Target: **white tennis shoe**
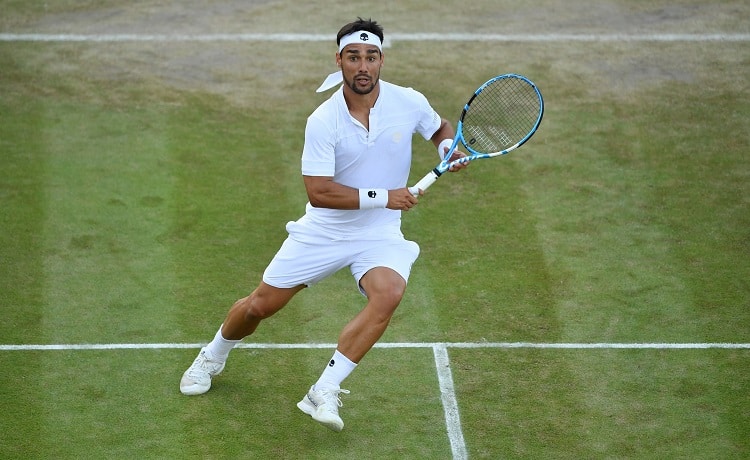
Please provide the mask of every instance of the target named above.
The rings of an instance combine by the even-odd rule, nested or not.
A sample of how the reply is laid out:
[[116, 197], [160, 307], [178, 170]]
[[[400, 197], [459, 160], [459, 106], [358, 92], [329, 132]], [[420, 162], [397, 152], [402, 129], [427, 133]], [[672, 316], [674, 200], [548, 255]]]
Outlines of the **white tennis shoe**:
[[208, 358], [205, 352], [205, 348], [202, 348], [192, 364], [184, 373], [180, 382], [180, 392], [186, 395], [199, 395], [205, 393], [210, 389], [212, 377], [221, 373], [225, 366], [225, 361], [215, 361]]
[[339, 396], [341, 393], [346, 394], [351, 393], [347, 390], [336, 388], [326, 388], [315, 390], [313, 385], [305, 396], [297, 405], [300, 410], [328, 428], [338, 432], [343, 429], [344, 423], [338, 413], [338, 409], [343, 406]]

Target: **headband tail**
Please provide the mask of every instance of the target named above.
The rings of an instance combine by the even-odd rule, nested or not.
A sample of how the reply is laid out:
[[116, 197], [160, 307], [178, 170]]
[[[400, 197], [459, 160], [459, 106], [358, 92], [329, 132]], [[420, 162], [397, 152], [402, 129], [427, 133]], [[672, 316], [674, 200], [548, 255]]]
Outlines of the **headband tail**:
[[318, 93], [326, 91], [342, 83], [343, 81], [343, 76], [341, 71], [336, 71], [338, 72], [331, 73], [324, 81], [316, 91]]

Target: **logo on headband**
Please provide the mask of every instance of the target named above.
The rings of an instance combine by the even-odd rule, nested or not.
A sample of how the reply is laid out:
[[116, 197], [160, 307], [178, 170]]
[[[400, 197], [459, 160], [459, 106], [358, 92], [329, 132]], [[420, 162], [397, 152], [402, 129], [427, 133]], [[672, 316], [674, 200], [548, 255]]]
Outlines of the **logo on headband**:
[[342, 52], [345, 47], [351, 44], [365, 44], [377, 47], [378, 49], [382, 51], [382, 43], [380, 37], [365, 30], [358, 30], [342, 37], [338, 42], [339, 46], [339, 52]]

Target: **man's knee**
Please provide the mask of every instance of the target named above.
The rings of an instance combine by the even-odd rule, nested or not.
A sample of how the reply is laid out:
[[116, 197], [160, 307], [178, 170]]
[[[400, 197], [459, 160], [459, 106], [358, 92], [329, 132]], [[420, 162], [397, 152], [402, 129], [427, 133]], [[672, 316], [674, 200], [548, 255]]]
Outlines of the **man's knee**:
[[242, 310], [246, 320], [263, 319], [270, 317], [281, 308], [270, 304], [261, 297], [252, 294], [249, 296], [240, 300]]
[[283, 308], [302, 287], [289, 289], [275, 288], [264, 284], [260, 286], [248, 296], [238, 301], [246, 319], [250, 320], [255, 319], [264, 319], [273, 315]]
[[388, 305], [395, 309], [402, 299], [406, 289], [406, 281], [396, 272], [387, 268], [378, 268], [370, 271], [361, 279], [361, 284], [369, 300], [374, 301], [382, 305]]
[[388, 286], [383, 287], [376, 294], [382, 303], [388, 304], [393, 306], [394, 308], [399, 305], [404, 295], [405, 291], [405, 284], [401, 285], [400, 283], [395, 283]]

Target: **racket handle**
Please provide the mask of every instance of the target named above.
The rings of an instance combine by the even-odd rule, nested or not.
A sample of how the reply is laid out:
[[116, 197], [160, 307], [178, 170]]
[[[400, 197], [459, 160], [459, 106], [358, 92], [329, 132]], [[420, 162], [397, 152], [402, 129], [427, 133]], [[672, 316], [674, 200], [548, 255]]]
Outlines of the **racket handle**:
[[438, 179], [439, 175], [434, 171], [431, 171], [412, 187], [409, 188], [409, 191], [416, 197], [419, 193], [420, 188], [423, 192]]

